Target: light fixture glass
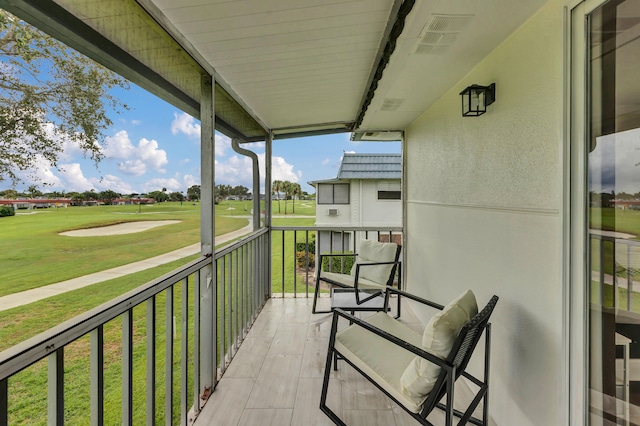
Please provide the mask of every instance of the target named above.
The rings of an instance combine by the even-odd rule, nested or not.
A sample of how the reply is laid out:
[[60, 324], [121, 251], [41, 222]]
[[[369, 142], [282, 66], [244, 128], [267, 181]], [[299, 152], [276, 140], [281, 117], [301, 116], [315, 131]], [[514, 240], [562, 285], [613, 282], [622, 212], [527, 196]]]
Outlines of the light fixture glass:
[[493, 83], [488, 86], [483, 86], [475, 84], [467, 87], [460, 94], [462, 98], [462, 115], [465, 117], [475, 117], [484, 114], [487, 106], [492, 104], [495, 100], [495, 83]]

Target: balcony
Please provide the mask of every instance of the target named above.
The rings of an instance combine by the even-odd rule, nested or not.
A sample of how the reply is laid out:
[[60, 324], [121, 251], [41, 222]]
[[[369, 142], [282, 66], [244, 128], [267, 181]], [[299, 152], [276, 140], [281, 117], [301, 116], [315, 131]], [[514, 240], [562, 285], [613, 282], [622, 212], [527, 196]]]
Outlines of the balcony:
[[[331, 319], [330, 314], [312, 315], [309, 285], [314, 283], [310, 263], [294, 272], [296, 256], [310, 256], [311, 238], [317, 235], [319, 245], [328, 244], [331, 251], [347, 251], [358, 238], [395, 239], [402, 229], [345, 228], [333, 229], [280, 227], [256, 232], [217, 252], [213, 258], [204, 257], [5, 351], [0, 354], [0, 425], [25, 423], [24, 413], [47, 412], [40, 420], [52, 424], [150, 424], [265, 424], [290, 425], [331, 424], [318, 407]], [[330, 390], [333, 406], [342, 413], [348, 424], [411, 425], [413, 420], [381, 393], [344, 365], [335, 374]], [[75, 361], [65, 362], [65, 354], [83, 351], [83, 368]], [[30, 401], [26, 394], [43, 394], [41, 385], [47, 389], [46, 404]], [[415, 327], [422, 325], [408, 310], [403, 310], [402, 320]], [[43, 370], [37, 380], [23, 380], [23, 374], [34, 368]], [[319, 231], [331, 231], [329, 242], [322, 242]], [[319, 303], [329, 304], [327, 293]], [[295, 251], [305, 246], [304, 255]]]

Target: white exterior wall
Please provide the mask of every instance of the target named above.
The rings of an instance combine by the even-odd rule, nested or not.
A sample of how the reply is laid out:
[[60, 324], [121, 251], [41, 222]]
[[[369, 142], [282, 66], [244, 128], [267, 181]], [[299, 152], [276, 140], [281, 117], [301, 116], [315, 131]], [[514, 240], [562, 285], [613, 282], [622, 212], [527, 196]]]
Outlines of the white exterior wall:
[[[402, 202], [399, 200], [377, 200], [378, 184], [378, 180], [363, 180], [355, 179], [350, 181], [350, 205], [316, 204], [316, 226], [402, 226]], [[328, 209], [338, 209], [339, 213], [337, 216], [329, 216], [327, 213]]]
[[402, 204], [401, 200], [378, 200], [378, 188], [379, 181], [361, 180], [362, 193], [361, 206], [361, 226], [402, 226]]
[[[405, 135], [406, 191], [406, 281], [409, 291], [445, 304], [467, 288], [471, 288], [482, 306], [496, 293], [500, 298], [492, 319], [493, 329], [491, 358], [490, 413], [497, 425], [560, 425], [566, 423], [567, 410], [565, 349], [563, 331], [563, 229], [562, 218], [563, 116], [564, 2], [552, 0], [408, 128]], [[471, 83], [487, 85], [496, 82], [496, 100], [485, 115], [475, 118], [462, 118], [459, 92]], [[479, 358], [470, 364], [475, 372], [481, 372]]]

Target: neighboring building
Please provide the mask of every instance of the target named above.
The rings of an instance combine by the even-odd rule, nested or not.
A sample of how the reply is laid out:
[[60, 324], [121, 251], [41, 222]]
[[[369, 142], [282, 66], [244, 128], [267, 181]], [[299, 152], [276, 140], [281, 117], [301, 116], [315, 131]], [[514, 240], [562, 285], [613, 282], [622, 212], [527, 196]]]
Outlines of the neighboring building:
[[[401, 193], [402, 163], [401, 154], [367, 154], [345, 153], [336, 178], [309, 182], [316, 190], [316, 226], [345, 227], [402, 227], [402, 206]], [[347, 233], [320, 231], [317, 242], [319, 252], [329, 251], [330, 244], [335, 244], [345, 235], [345, 241], [338, 243], [350, 249], [352, 245]], [[401, 235], [399, 234], [393, 238], [399, 243]]]
[[72, 200], [67, 198], [50, 199], [44, 198], [22, 198], [20, 199], [0, 199], [0, 205], [6, 205], [13, 206], [14, 210], [27, 209], [34, 209], [58, 207], [68, 207], [72, 202]]

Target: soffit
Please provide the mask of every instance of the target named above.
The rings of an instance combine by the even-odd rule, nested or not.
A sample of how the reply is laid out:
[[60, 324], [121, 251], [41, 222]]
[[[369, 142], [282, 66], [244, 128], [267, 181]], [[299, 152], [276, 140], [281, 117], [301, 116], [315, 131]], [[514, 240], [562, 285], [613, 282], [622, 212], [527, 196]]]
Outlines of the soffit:
[[336, 130], [349, 131], [358, 114], [363, 96], [367, 89], [369, 77], [384, 38], [390, 17], [394, 11], [394, 0], [251, 0], [237, 1], [191, 0], [177, 2], [170, 0], [150, 0], [142, 3], [152, 3], [179, 33], [235, 92], [252, 111], [277, 135], [331, 132]]
[[[362, 118], [359, 130], [381, 136], [379, 131], [403, 130], [449, 89], [460, 82], [467, 73], [539, 9], [546, 0], [489, 0], [482, 2], [463, 0], [416, 0], [379, 82], [373, 84], [374, 94], [363, 118], [360, 113], [400, 4], [400, 0], [190, 0], [56, 0], [0, 0], [0, 5], [24, 5], [46, 11], [48, 4], [61, 5], [87, 26], [139, 62], [174, 89], [168, 90], [151, 78], [142, 86], [198, 117], [200, 76], [210, 74], [216, 77], [216, 116], [230, 135], [236, 130], [247, 139], [262, 137], [264, 127], [273, 130], [276, 137], [281, 137], [351, 130], [354, 123]], [[70, 44], [93, 57], [107, 56], [106, 64], [126, 77], [130, 64], [121, 65], [119, 58], [109, 57], [109, 49], [87, 38], [71, 23]], [[469, 16], [462, 29], [449, 32], [445, 26], [440, 38], [428, 33], [429, 26], [435, 18]], [[38, 27], [49, 25], [46, 12], [42, 12]], [[65, 37], [65, 31], [58, 29], [53, 35]], [[137, 73], [145, 83], [144, 72]]]
[[[363, 131], [404, 129], [452, 87], [457, 84], [484, 58], [541, 8], [547, 0], [496, 0], [477, 2], [462, 0], [434, 1], [417, 1], [407, 20], [402, 34], [397, 42], [395, 51], [379, 83], [373, 100], [359, 129]], [[467, 81], [462, 87], [472, 84], [489, 84], [491, 81]]]
[[[386, 42], [400, 3], [389, 0], [251, 0], [238, 1], [206, 0], [139, 0], [145, 3], [152, 3], [180, 34], [234, 91], [248, 108], [279, 136], [324, 131], [347, 130], [358, 121], [362, 106]], [[547, 0], [494, 0], [482, 2], [463, 0], [416, 0], [380, 81], [374, 85], [375, 93], [357, 130], [403, 130], [539, 9]], [[436, 32], [428, 30], [434, 20]]]

